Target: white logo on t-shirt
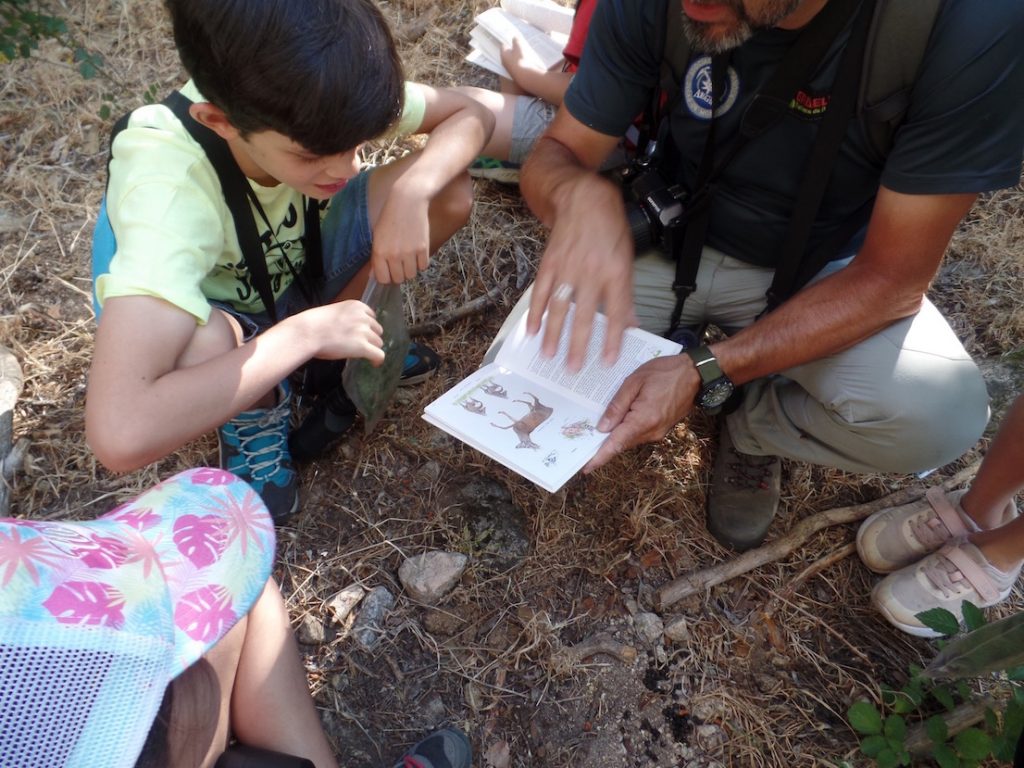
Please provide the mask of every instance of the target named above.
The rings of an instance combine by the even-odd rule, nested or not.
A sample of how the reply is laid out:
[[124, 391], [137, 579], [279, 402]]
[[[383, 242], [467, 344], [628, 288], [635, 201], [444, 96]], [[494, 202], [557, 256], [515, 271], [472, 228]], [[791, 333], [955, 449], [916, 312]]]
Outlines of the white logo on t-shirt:
[[[713, 107], [711, 57], [706, 55], [697, 58], [690, 65], [686, 72], [682, 85], [686, 105], [691, 114], [698, 119], [711, 120]], [[727, 71], [724, 92], [719, 99], [716, 111], [718, 115], [726, 114], [735, 103], [738, 95], [738, 75], [735, 69], [730, 66]]]

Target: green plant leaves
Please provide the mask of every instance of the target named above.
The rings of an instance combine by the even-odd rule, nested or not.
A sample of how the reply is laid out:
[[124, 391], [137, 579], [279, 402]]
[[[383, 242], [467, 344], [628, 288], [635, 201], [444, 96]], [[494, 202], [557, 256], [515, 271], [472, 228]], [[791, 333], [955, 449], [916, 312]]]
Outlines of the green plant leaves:
[[963, 601], [962, 606], [962, 611], [965, 625], [968, 631], [973, 631], [985, 625], [987, 622], [981, 609], [969, 601]]
[[991, 736], [977, 728], [969, 728], [954, 736], [953, 744], [963, 760], [980, 761], [991, 753], [992, 745]]
[[851, 706], [847, 713], [848, 720], [853, 728], [860, 733], [870, 735], [881, 734], [883, 725], [881, 716], [877, 708], [872, 704], [866, 701], [858, 701]]
[[931, 740], [936, 744], [944, 744], [948, 738], [948, 728], [942, 717], [937, 715], [928, 719], [925, 724], [925, 730]]
[[[928, 666], [924, 674], [931, 679], [974, 677], [1015, 667], [1024, 663], [1024, 613], [1017, 613], [1001, 620], [987, 624], [963, 636], [951, 641]], [[922, 622], [924, 614], [920, 614]]]
[[933, 608], [916, 614], [916, 618], [920, 621], [927, 627], [943, 635], [948, 636], [956, 634], [959, 630], [959, 619], [951, 612], [943, 608]]
[[933, 750], [933, 756], [940, 768], [960, 768], [960, 760], [953, 748], [945, 744], [937, 744]]

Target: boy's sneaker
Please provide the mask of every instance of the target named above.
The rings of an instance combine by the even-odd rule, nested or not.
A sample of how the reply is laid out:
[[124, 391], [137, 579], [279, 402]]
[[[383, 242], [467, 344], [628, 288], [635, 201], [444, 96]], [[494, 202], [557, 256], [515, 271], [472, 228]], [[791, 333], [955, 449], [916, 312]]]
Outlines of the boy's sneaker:
[[414, 385], [422, 382], [428, 378], [439, 368], [441, 361], [440, 357], [435, 351], [424, 345], [417, 342], [411, 342], [403, 365], [403, 369], [399, 381], [400, 386]]
[[468, 738], [459, 730], [452, 728], [445, 728], [433, 733], [418, 743], [404, 755], [394, 768], [471, 768], [472, 754]]
[[[978, 527], [962, 508], [959, 501], [966, 493], [966, 489], [946, 493], [939, 487], [929, 488], [922, 499], [897, 507], [887, 508], [873, 514], [862, 523], [857, 534], [857, 548], [860, 558], [869, 569], [877, 573], [890, 573], [905, 567], [936, 551], [949, 542], [966, 537], [969, 533], [977, 531]], [[1016, 505], [1011, 501], [1004, 511], [1003, 524], [1017, 516]]]
[[357, 411], [355, 406], [345, 392], [343, 387], [339, 384], [329, 393], [317, 399], [312, 409], [299, 426], [290, 434], [289, 447], [293, 458], [298, 462], [307, 462], [322, 455], [350, 430], [355, 421]]
[[238, 476], [249, 483], [258, 492], [276, 523], [282, 523], [296, 511], [299, 503], [298, 490], [298, 479], [288, 448], [288, 430], [290, 414], [290, 393], [282, 386], [278, 386], [278, 404], [272, 408], [261, 408], [242, 412], [218, 429], [220, 467]]
[[726, 423], [722, 419], [719, 434], [719, 446], [712, 472], [708, 503], [708, 530], [719, 542], [739, 552], [758, 546], [764, 539], [778, 508], [781, 492], [781, 460], [775, 456], [755, 456], [742, 453], [735, 449]]
[[1007, 574], [990, 564], [981, 550], [965, 540], [945, 546], [916, 563], [888, 575], [872, 590], [872, 601], [885, 618], [896, 627], [910, 634], [920, 637], [935, 638], [941, 635], [917, 620], [916, 614], [935, 608], [944, 608], [963, 620], [962, 603], [966, 600], [979, 607], [992, 606], [1006, 599], [1012, 590], [1020, 572], [1020, 567]]
[[519, 184], [521, 165], [516, 163], [509, 162], [486, 156], [478, 156], [468, 168], [469, 175], [476, 178], [483, 178], [506, 184]]

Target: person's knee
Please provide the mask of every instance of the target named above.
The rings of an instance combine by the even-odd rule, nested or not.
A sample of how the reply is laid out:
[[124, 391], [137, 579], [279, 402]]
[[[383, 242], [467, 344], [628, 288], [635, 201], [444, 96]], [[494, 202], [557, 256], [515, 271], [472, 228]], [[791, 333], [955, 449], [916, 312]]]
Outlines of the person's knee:
[[880, 422], [882, 439], [871, 440], [870, 460], [880, 471], [897, 472], [920, 472], [944, 465], [958, 458], [973, 446], [983, 433], [989, 415], [987, 390], [979, 370], [972, 363], [960, 361], [929, 381], [907, 380], [899, 382], [890, 390], [889, 413]]
[[431, 216], [432, 230], [444, 236], [439, 242], [432, 242], [434, 248], [438, 247], [456, 231], [468, 222], [472, 210], [473, 198], [473, 189], [472, 180], [468, 173], [462, 173], [450, 182], [438, 195], [431, 204]]

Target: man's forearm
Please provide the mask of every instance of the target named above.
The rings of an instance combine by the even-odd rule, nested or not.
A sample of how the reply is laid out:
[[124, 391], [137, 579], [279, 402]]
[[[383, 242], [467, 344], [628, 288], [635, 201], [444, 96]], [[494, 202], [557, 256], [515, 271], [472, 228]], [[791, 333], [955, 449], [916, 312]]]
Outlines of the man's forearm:
[[922, 291], [892, 284], [888, 278], [859, 267], [856, 262], [806, 288], [771, 313], [722, 342], [714, 344], [714, 351], [723, 370], [737, 385], [840, 352], [877, 333], [893, 323], [918, 311], [923, 297]]

